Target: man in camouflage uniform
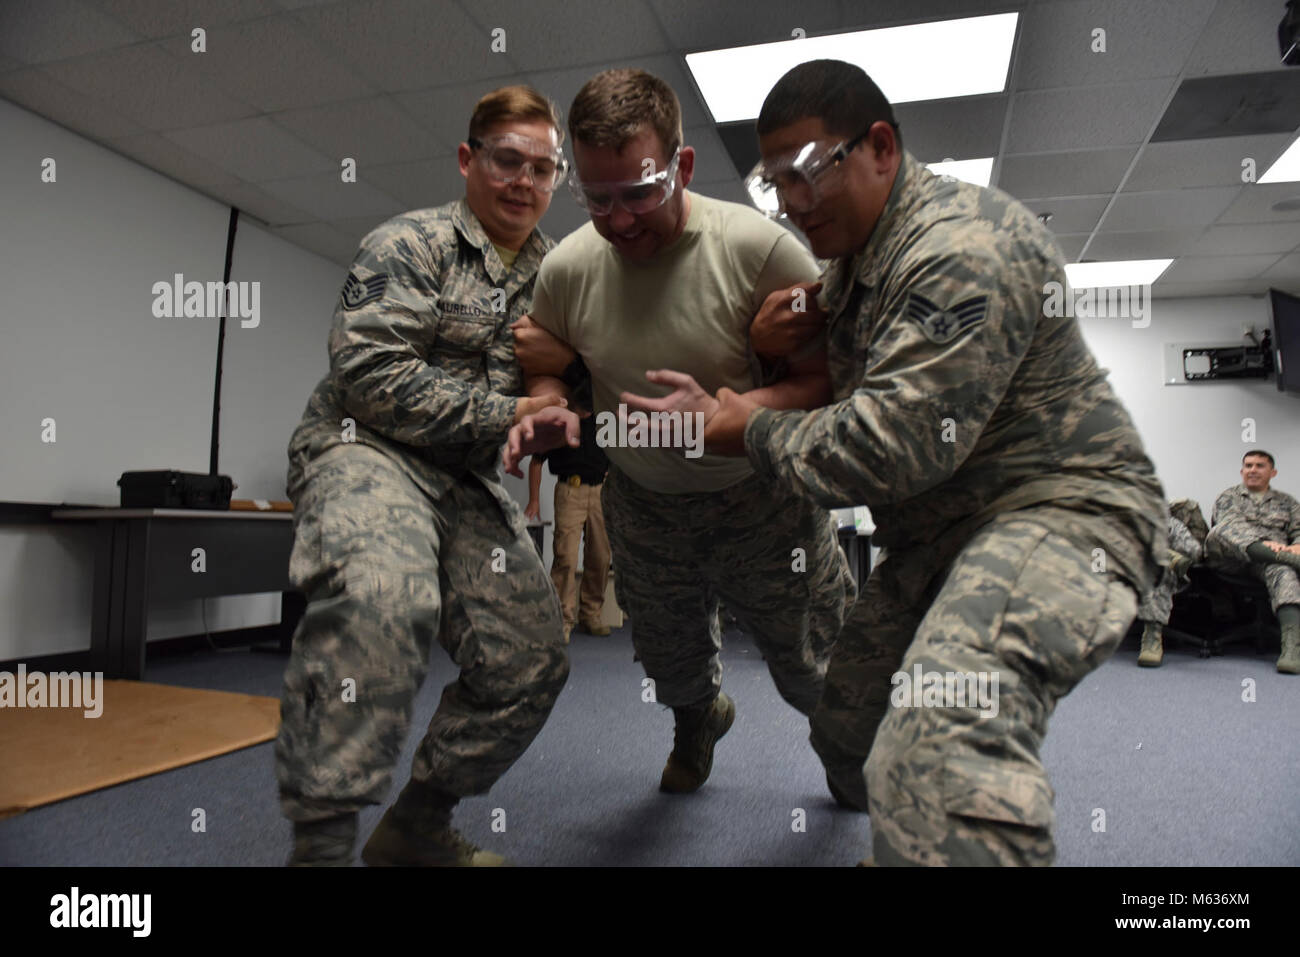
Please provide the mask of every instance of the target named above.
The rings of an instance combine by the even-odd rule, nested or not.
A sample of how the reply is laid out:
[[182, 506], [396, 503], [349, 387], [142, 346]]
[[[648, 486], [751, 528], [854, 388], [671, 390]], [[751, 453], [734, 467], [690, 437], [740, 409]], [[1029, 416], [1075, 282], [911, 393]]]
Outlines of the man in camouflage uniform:
[[[757, 123], [763, 160], [750, 182], [754, 193], [779, 200], [820, 257], [836, 259], [824, 275], [834, 404], [810, 413], [762, 410], [727, 390], [705, 436], [708, 448], [747, 456], [757, 472], [827, 507], [868, 504], [884, 551], [836, 643], [813, 727], [813, 743], [845, 794], [871, 812], [875, 864], [1048, 864], [1054, 859], [1052, 790], [1039, 754], [1048, 719], [1059, 699], [1114, 651], [1135, 616], [1138, 594], [1152, 586], [1166, 547], [1161, 488], [1137, 434], [1071, 319], [1045, 318], [1044, 291], [1067, 280], [1053, 239], [1029, 211], [1006, 194], [931, 174], [901, 148], [891, 106], [863, 71], [840, 61], [813, 61], [791, 70], [770, 92]], [[978, 677], [999, 681], [993, 708], [976, 707], [947, 690]], [[918, 672], [928, 688], [900, 694]], [[756, 319], [754, 345], [770, 334]]]
[[1241, 471], [1242, 483], [1221, 493], [1215, 503], [1211, 519], [1212, 526], [1205, 544], [1207, 563], [1236, 574], [1253, 574], [1267, 585], [1272, 606], [1281, 627], [1281, 653], [1275, 667], [1281, 673], [1300, 674], [1300, 579], [1296, 576], [1300, 565], [1300, 505], [1294, 497], [1270, 488], [1271, 479], [1277, 475], [1273, 456], [1264, 450], [1252, 450], [1244, 455]]
[[1144, 627], [1138, 661], [1139, 665], [1145, 667], [1159, 667], [1163, 658], [1163, 630], [1171, 617], [1174, 594], [1187, 585], [1189, 568], [1203, 557], [1203, 546], [1186, 524], [1172, 513], [1167, 515], [1167, 528], [1169, 544], [1168, 567], [1162, 569], [1156, 585], [1140, 597], [1137, 615]]
[[[693, 173], [694, 150], [682, 143], [679, 101], [665, 82], [639, 70], [613, 70], [597, 75], [579, 92], [569, 113], [580, 203], [588, 208], [592, 222], [564, 239], [543, 265], [532, 315], [534, 338], [559, 339], [591, 369], [595, 413], [612, 415], [650, 382], [666, 387], [679, 384], [652, 371], [672, 363], [712, 389], [728, 383], [748, 391], [756, 384], [747, 347], [747, 327], [770, 293], [816, 277], [817, 267], [797, 240], [747, 207], [685, 192]], [[630, 616], [634, 649], [654, 686], [655, 700], [674, 709], [675, 740], [659, 784], [670, 793], [695, 792], [710, 775], [715, 742], [731, 727], [736, 707], [721, 689], [719, 598], [754, 639], [784, 700], [808, 716], [821, 696], [827, 655], [857, 590], [826, 511], [755, 476], [746, 464], [711, 456], [685, 457], [682, 449], [605, 447], [611, 464], [601, 497], [615, 566], [616, 601]], [[823, 356], [792, 364], [788, 379], [750, 394], [755, 400], [783, 408], [816, 406], [829, 395]], [[513, 431], [505, 463], [514, 471], [520, 456], [578, 439], [578, 421], [570, 410], [551, 410]], [[530, 359], [527, 341], [517, 333], [531, 392], [552, 388], [556, 380], [533, 374], [560, 371]], [[639, 408], [665, 410], [653, 399]], [[690, 375], [678, 376], [703, 394]]]
[[550, 102], [528, 87], [506, 87], [480, 99], [458, 157], [467, 195], [455, 203], [396, 216], [365, 236], [342, 291], [329, 341], [330, 371], [316, 389], [289, 447], [288, 493], [296, 507], [291, 579], [309, 598], [286, 671], [276, 758], [282, 808], [295, 825], [293, 864], [349, 864], [361, 807], [384, 801], [435, 639], [461, 668], [457, 680], [448, 685], [413, 762], [411, 780], [365, 846], [363, 858], [371, 864], [493, 864], [501, 858], [476, 850], [450, 828], [451, 811], [461, 796], [484, 793], [520, 756], [541, 728], [568, 675], [558, 602], [515, 503], [499, 482], [497, 452], [511, 425], [560, 397], [520, 398], [524, 386], [508, 325], [528, 310], [540, 261], [552, 244], [536, 227], [564, 170], [558, 119]]

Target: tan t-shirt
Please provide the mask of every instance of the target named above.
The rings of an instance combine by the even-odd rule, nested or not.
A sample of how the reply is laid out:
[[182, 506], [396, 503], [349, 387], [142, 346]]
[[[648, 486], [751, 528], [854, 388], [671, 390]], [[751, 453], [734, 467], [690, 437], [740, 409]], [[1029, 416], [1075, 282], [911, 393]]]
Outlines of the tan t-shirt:
[[[621, 391], [651, 396], [667, 395], [672, 389], [647, 382], [645, 371], [663, 368], [691, 374], [709, 394], [724, 386], [742, 393], [755, 388], [748, 355], [748, 328], [760, 305], [771, 291], [818, 279], [819, 269], [814, 259], [792, 234], [751, 208], [690, 193], [691, 211], [681, 237], [646, 263], [628, 262], [588, 223], [565, 238], [543, 260], [530, 313], [536, 323], [570, 345], [583, 358], [593, 380], [594, 411], [617, 414]], [[612, 463], [644, 488], [663, 493], [717, 492], [747, 478], [753, 471], [746, 458], [708, 455], [688, 459], [682, 448], [633, 448], [611, 446], [604, 448]]]

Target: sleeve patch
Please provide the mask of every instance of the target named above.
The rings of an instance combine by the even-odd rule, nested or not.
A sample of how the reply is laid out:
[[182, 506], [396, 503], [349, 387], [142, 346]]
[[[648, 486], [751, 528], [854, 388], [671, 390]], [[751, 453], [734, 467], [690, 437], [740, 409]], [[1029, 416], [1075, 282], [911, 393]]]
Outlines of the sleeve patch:
[[981, 323], [986, 316], [988, 299], [987, 295], [976, 296], [959, 303], [945, 310], [919, 294], [913, 292], [908, 294], [905, 310], [908, 317], [919, 324], [926, 337], [933, 343], [941, 345], [950, 342], [966, 331]]
[[382, 274], [373, 276], [363, 282], [354, 273], [350, 272], [343, 286], [341, 299], [344, 309], [353, 310], [378, 299], [383, 295], [386, 287], [386, 276]]

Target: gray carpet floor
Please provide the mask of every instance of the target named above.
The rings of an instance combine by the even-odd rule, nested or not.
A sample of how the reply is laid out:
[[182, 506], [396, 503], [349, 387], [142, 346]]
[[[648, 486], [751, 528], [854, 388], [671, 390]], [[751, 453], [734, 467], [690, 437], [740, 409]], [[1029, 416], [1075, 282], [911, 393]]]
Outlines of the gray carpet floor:
[[[641, 672], [624, 629], [605, 639], [574, 635], [571, 677], [551, 717], [531, 748], [488, 795], [462, 801], [455, 820], [467, 837], [526, 866], [852, 865], [870, 852], [869, 817], [837, 809], [826, 792], [820, 764], [807, 742], [807, 721], [781, 701], [755, 648], [745, 637], [729, 632], [724, 643], [724, 687], [737, 702], [737, 723], [719, 745], [710, 782], [696, 795], [670, 797], [656, 787], [672, 738], [672, 712], [642, 700]], [[1248, 866], [1300, 864], [1300, 677], [1276, 674], [1273, 657], [1238, 648], [1211, 660], [1172, 648], [1157, 671], [1136, 667], [1136, 646], [1128, 644], [1061, 703], [1051, 721], [1043, 756], [1056, 791], [1058, 865]], [[0, 822], [0, 863], [11, 865], [180, 866], [281, 865], [289, 852], [291, 831], [276, 802], [273, 744], [269, 743], [40, 808]], [[150, 660], [147, 681], [278, 696], [285, 658], [240, 649]], [[390, 802], [405, 782], [413, 750], [455, 669], [440, 653], [416, 704], [414, 725], [394, 776]], [[362, 840], [383, 811], [377, 807], [362, 814]], [[206, 830], [196, 834], [191, 825], [197, 807], [206, 815]], [[1243, 701], [1243, 685], [1253, 683], [1254, 701]]]

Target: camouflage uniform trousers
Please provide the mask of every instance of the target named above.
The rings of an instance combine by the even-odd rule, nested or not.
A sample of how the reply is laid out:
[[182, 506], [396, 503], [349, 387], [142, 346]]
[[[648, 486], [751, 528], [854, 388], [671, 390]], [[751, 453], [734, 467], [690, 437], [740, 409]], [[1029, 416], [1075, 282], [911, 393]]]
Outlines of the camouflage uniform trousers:
[[[387, 455], [362, 444], [334, 447], [310, 464], [295, 503], [296, 534], [290, 569], [291, 582], [308, 596], [309, 605], [295, 635], [284, 683], [276, 755], [282, 810], [293, 821], [309, 821], [383, 802], [410, 723], [414, 698], [426, 675], [433, 641], [440, 642], [461, 670], [447, 687], [413, 761], [412, 778], [459, 797], [486, 792], [525, 751], [544, 723], [567, 678], [569, 664], [562, 640], [560, 606], [516, 506], [509, 514], [477, 479], [466, 475], [438, 500], [428, 498]], [[345, 695], [347, 679], [355, 680], [355, 695]]]
[[[1058, 521], [1035, 508], [1003, 514], [979, 529], [959, 551], [949, 570], [926, 587], [922, 561], [913, 553], [888, 554], [872, 574], [834, 649], [822, 703], [813, 719], [813, 742], [832, 778], [854, 801], [866, 802], [872, 822], [874, 862], [881, 865], [939, 865], [1050, 864], [1053, 860], [1053, 791], [1038, 753], [1056, 702], [1115, 651], [1135, 616], [1136, 591], [1117, 575], [1092, 571], [1091, 550], [1054, 531]], [[922, 674], [971, 673], [998, 681], [992, 707], [914, 706], [910, 697], [894, 708], [890, 699], [896, 672], [915, 677], [918, 664]]]
[[1300, 604], [1300, 575], [1294, 567], [1278, 563], [1263, 565], [1252, 562], [1245, 552], [1248, 546], [1261, 540], [1284, 541], [1275, 531], [1237, 520], [1216, 524], [1206, 537], [1205, 548], [1207, 563], [1228, 573], [1259, 578], [1267, 587], [1272, 608], [1275, 614], [1280, 606]]
[[656, 701], [672, 707], [688, 707], [710, 702], [721, 690], [719, 599], [754, 640], [782, 697], [803, 714], [811, 715], [821, 694], [830, 650], [856, 595], [856, 586], [825, 509], [784, 492], [755, 475], [720, 492], [665, 495], [644, 489], [612, 465], [602, 494], [615, 571], [616, 599], [631, 620], [633, 645], [655, 687]]
[[[1187, 584], [1187, 575], [1176, 575], [1171, 567], [1162, 568], [1156, 587], [1141, 596], [1137, 616], [1141, 621], [1167, 625], [1171, 615], [1174, 594]], [[1203, 548], [1183, 522], [1171, 516], [1168, 521], [1169, 544], [1171, 553], [1177, 553], [1195, 562], [1203, 558]]]

